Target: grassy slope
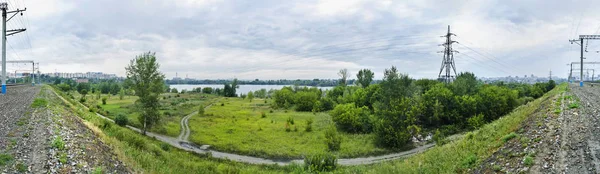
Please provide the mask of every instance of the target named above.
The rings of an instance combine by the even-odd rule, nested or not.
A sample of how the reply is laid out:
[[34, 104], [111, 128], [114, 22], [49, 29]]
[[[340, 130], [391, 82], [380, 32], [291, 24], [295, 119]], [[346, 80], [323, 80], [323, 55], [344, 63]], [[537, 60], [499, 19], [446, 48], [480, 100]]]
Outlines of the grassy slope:
[[[485, 126], [478, 130], [468, 133], [461, 139], [439, 147], [435, 147], [421, 154], [419, 154], [405, 160], [392, 161], [383, 163], [365, 166], [346, 167], [335, 171], [341, 173], [461, 173], [465, 172], [468, 168], [476, 166], [482, 160], [488, 157], [496, 151], [503, 144], [502, 137], [515, 131], [519, 128], [521, 122], [531, 115], [536, 112], [551, 112], [552, 104], [551, 98], [558, 97], [558, 94], [566, 89], [567, 84], [561, 84], [558, 87], [536, 100], [518, 108], [509, 114]], [[546, 109], [540, 110], [542, 108]]]
[[[206, 116], [194, 116], [188, 121], [192, 132], [189, 140], [198, 144], [209, 144], [213, 148], [225, 151], [247, 154], [255, 156], [282, 158], [299, 158], [305, 155], [310, 155], [327, 151], [327, 147], [325, 143], [324, 128], [332, 122], [330, 117], [327, 113], [296, 112], [290, 109], [286, 114], [285, 110], [275, 110], [270, 114], [270, 107], [261, 99], [254, 99], [251, 104], [248, 100], [244, 100], [240, 98], [227, 98], [222, 99], [206, 111]], [[373, 134], [343, 134], [343, 139], [341, 150], [335, 153], [341, 157], [352, 157], [386, 153], [388, 150], [376, 147], [373, 142]], [[290, 125], [291, 132], [286, 132], [285, 128], [286, 120], [290, 117], [294, 119], [294, 125]], [[314, 122], [312, 125], [313, 129], [311, 132], [306, 132], [306, 120], [312, 118]], [[266, 114], [266, 118], [261, 118], [262, 111]], [[223, 106], [219, 105], [222, 103], [226, 104]]]
[[[171, 147], [167, 150], [161, 148], [162, 143], [141, 135], [126, 128], [120, 127], [97, 116], [85, 110], [80, 105], [72, 105], [76, 102], [65, 97], [71, 102], [64, 105], [55, 105], [60, 108], [75, 113], [83, 119], [85, 124], [97, 134], [101, 138], [104, 143], [108, 144], [123, 161], [137, 173], [236, 173], [288, 173], [297, 168], [298, 166], [286, 167], [255, 165], [251, 165], [216, 159], [195, 154]], [[55, 103], [64, 103], [59, 99], [48, 102]], [[49, 86], [42, 90], [52, 90]]]

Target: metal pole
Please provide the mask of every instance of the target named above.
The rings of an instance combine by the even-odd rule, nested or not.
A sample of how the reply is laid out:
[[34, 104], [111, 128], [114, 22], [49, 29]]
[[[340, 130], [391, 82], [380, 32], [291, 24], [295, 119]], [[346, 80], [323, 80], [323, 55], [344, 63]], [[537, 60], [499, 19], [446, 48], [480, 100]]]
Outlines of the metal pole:
[[32, 71], [31, 75], [32, 79], [32, 86], [35, 86], [35, 63], [32, 63]]
[[580, 66], [581, 70], [580, 73], [580, 87], [583, 87], [583, 58], [584, 60], [583, 55], [583, 38], [580, 38], [581, 45], [580, 43], [581, 51], [581, 61]]
[[7, 8], [7, 2], [0, 4], [0, 7], [2, 11], [2, 56], [2, 94], [6, 94], [6, 26]]

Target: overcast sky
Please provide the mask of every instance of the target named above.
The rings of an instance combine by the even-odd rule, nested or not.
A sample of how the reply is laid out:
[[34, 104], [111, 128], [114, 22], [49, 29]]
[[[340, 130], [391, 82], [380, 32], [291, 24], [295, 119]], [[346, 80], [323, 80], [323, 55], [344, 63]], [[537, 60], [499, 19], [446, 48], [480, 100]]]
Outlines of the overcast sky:
[[[41, 72], [80, 72], [97, 71], [125, 76], [125, 67], [135, 56], [148, 51], [156, 52], [163, 73], [169, 78], [174, 76], [207, 79], [227, 79], [235, 77], [242, 79], [294, 79], [337, 78], [336, 71], [346, 67], [354, 76], [359, 69], [367, 68], [374, 71], [377, 79], [382, 78], [384, 69], [393, 66], [415, 78], [437, 78], [442, 59], [440, 44], [445, 40], [439, 36], [446, 34], [448, 24], [456, 35], [454, 47], [459, 53], [455, 55], [457, 72], [468, 71], [486, 77], [525, 75], [547, 76], [550, 70], [558, 76], [566, 77], [568, 70], [567, 62], [578, 61], [579, 48], [567, 42], [581, 34], [595, 34], [600, 28], [600, 1], [594, 0], [569, 2], [561, 0], [531, 1], [525, 0], [507, 0], [491, 1], [477, 0], [451, 1], [399, 0], [395, 1], [335, 0], [252, 0], [236, 1], [200, 0], [8, 0], [10, 8], [28, 7], [23, 16], [17, 16], [8, 23], [8, 29], [27, 27], [27, 32], [8, 37], [7, 60], [33, 60], [41, 63]], [[588, 46], [587, 61], [600, 61], [600, 41], [591, 41]], [[31, 66], [9, 64], [9, 71], [27, 69]]]

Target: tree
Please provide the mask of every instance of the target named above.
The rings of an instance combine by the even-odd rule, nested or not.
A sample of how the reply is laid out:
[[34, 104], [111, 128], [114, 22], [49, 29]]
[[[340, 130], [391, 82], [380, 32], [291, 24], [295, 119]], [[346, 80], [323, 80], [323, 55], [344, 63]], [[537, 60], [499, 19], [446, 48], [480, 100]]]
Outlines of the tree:
[[119, 99], [122, 100], [123, 100], [123, 99], [125, 95], [125, 91], [122, 87], [119, 91]]
[[477, 93], [477, 85], [478, 83], [476, 77], [473, 73], [467, 72], [463, 72], [458, 75], [456, 79], [451, 85], [453, 92], [457, 95], [472, 95], [476, 93]]
[[250, 93], [249, 91], [246, 97], [248, 100], [249, 98], [249, 100], [251, 103], [254, 97], [253, 92], [250, 91]]
[[90, 84], [88, 83], [80, 83], [78, 84], [77, 85], [77, 91], [80, 93], [82, 93], [82, 89], [83, 91], [85, 88], [86, 92], [86, 93], [90, 91]]
[[342, 69], [338, 72], [338, 76], [340, 76], [340, 80], [339, 84], [343, 86], [345, 86], [348, 84], [346, 83], [347, 81], [348, 76], [349, 78], [349, 74], [347, 69]]
[[296, 110], [299, 111], [310, 111], [312, 110], [314, 106], [316, 101], [318, 100], [318, 96], [315, 92], [307, 91], [299, 91], [301, 92], [297, 92], [294, 96], [294, 102], [296, 105]]
[[84, 98], [86, 96], [88, 92], [87, 89], [84, 89], [80, 91], [80, 94], [83, 95]]
[[213, 92], [213, 88], [209, 87], [205, 87], [202, 89], [202, 93], [208, 94], [212, 94]]
[[200, 105], [199, 107], [198, 114], [201, 116], [203, 116], [205, 112], [205, 108], [204, 105]]
[[371, 70], [367, 69], [363, 69], [359, 71], [357, 75], [357, 80], [360, 85], [364, 88], [368, 87], [372, 81], [374, 77], [374, 73]]
[[175, 88], [171, 88], [171, 93], [178, 93], [178, 90]]
[[130, 83], [131, 88], [135, 90], [135, 94], [140, 98], [135, 102], [139, 102], [140, 111], [142, 112], [139, 118], [141, 123], [143, 124], [143, 135], [150, 128], [160, 120], [160, 113], [158, 109], [160, 105], [159, 100], [159, 96], [164, 90], [164, 80], [165, 76], [159, 70], [159, 65], [156, 59], [155, 53], [146, 52], [131, 60], [129, 65], [125, 68], [127, 73], [127, 78]]

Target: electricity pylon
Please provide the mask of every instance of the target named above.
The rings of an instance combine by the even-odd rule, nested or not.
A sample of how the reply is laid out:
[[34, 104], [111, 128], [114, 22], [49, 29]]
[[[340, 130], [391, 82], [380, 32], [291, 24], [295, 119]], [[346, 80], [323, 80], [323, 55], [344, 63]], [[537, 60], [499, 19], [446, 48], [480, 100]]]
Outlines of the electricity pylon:
[[[448, 26], [448, 31], [446, 35], [440, 37], [446, 37], [446, 42], [441, 45], [445, 47], [443, 52], [444, 54], [440, 70], [438, 77], [438, 80], [448, 83], [452, 82], [457, 75], [453, 56], [453, 52], [458, 52], [452, 49], [452, 44], [457, 42], [453, 41], [451, 37], [452, 35], [456, 36], [456, 35], [450, 32], [450, 26]], [[443, 76], [442, 73], [445, 69], [445, 73]]]

